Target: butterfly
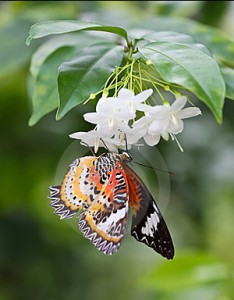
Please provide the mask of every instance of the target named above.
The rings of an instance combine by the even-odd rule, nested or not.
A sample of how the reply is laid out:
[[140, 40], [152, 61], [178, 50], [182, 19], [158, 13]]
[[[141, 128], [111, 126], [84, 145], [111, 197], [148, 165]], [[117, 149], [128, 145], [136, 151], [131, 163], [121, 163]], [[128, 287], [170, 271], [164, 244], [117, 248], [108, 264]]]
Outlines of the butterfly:
[[75, 160], [70, 166], [60, 186], [49, 186], [50, 194], [51, 206], [55, 209], [55, 213], [59, 215], [61, 219], [71, 218], [79, 212], [79, 228], [85, 238], [89, 239], [94, 246], [102, 252], [109, 255], [115, 253], [119, 248], [126, 232], [129, 212], [129, 205], [133, 211], [131, 231], [131, 235], [138, 241], [143, 243], [150, 247], [167, 259], [172, 259], [174, 255], [174, 246], [169, 231], [157, 205], [146, 186], [140, 178], [127, 164], [133, 160], [128, 152], [118, 153], [103, 153], [99, 156], [86, 156]]

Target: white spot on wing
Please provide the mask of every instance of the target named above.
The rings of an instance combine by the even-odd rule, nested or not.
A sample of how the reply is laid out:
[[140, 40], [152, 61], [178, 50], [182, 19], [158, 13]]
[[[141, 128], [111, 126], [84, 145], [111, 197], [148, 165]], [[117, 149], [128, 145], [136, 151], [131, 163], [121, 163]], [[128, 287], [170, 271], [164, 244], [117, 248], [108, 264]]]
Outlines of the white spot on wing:
[[153, 213], [149, 216], [148, 216], [144, 227], [141, 228], [142, 234], [143, 234], [153, 237], [154, 235], [154, 233], [157, 229], [157, 225], [159, 222], [159, 218], [157, 213], [156, 211]]
[[117, 213], [113, 214], [113, 213], [109, 216], [105, 222], [102, 222], [97, 225], [97, 228], [102, 231], [106, 232], [110, 232], [113, 225], [114, 224], [118, 223], [116, 222], [118, 221], [125, 218], [127, 214], [128, 210], [128, 207], [124, 207], [124, 208], [118, 210]]
[[156, 202], [153, 202], [153, 206], [156, 212], [159, 213], [159, 211], [155, 203]]
[[152, 223], [153, 223], [155, 227], [157, 227], [157, 223], [158, 224], [160, 220], [158, 215], [155, 211], [152, 215], [151, 213], [151, 217]]

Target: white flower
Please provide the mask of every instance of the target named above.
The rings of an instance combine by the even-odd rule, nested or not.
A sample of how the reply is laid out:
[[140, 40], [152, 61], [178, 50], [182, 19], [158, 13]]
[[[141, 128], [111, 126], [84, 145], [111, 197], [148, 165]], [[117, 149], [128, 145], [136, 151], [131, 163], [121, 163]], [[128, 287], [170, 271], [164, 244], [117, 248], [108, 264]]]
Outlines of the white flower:
[[84, 143], [94, 148], [95, 152], [97, 151], [99, 146], [106, 146], [109, 150], [114, 151], [119, 147], [126, 147], [126, 138], [129, 147], [138, 141], [134, 133], [133, 135], [132, 129], [129, 125], [129, 121], [134, 119], [136, 116], [136, 110], [141, 107], [142, 103], [151, 95], [153, 91], [152, 89], [146, 90], [136, 95], [131, 91], [123, 87], [119, 92], [117, 97], [102, 97], [98, 102], [96, 108], [96, 112], [88, 113], [84, 114], [84, 119], [88, 122], [96, 125], [94, 130], [86, 133], [84, 132], [78, 132], [70, 135], [70, 137], [80, 139]]
[[135, 113], [137, 110], [144, 111], [144, 109], [145, 105], [141, 103], [145, 101], [151, 96], [153, 92], [153, 90], [151, 89], [145, 90], [140, 93], [136, 95], [134, 95], [133, 91], [130, 90], [125, 88], [123, 88], [119, 91], [118, 96], [118, 101], [123, 110], [127, 110], [126, 109], [135, 114]]
[[76, 139], [80, 139], [81, 141], [81, 145], [82, 143], [85, 145], [90, 147], [94, 147], [94, 152], [96, 153], [99, 147], [100, 143], [100, 141], [101, 137], [99, 132], [95, 130], [92, 130], [88, 132], [76, 132], [72, 134], [69, 135], [69, 137]]
[[129, 136], [125, 136], [127, 135], [122, 132], [120, 132], [112, 136], [105, 136], [97, 129], [86, 132], [77, 132], [69, 135], [69, 137], [81, 140], [81, 144], [86, 145], [84, 146], [94, 147], [94, 151], [96, 154], [99, 148], [99, 147], [103, 147], [112, 152], [118, 152], [118, 148], [121, 148], [126, 150], [126, 140], [127, 142], [127, 146], [129, 150], [131, 147], [131, 137]]
[[148, 97], [152, 94], [153, 90], [152, 89], [146, 90], [136, 95], [130, 90], [123, 87], [119, 92], [117, 97], [103, 97], [99, 100], [97, 104], [95, 113], [87, 113], [84, 115], [84, 119], [89, 122], [98, 126], [99, 130], [109, 131], [107, 132], [114, 134], [119, 130], [127, 133], [128, 129], [128, 122], [136, 117], [136, 110], [141, 108], [142, 102], [146, 101]]
[[[136, 145], [142, 137], [148, 145], [153, 146], [159, 143], [161, 137], [168, 141], [170, 135], [173, 140], [176, 140], [181, 150], [182, 149], [175, 136], [183, 130], [184, 125], [182, 120], [191, 117], [201, 114], [200, 109], [195, 107], [184, 108], [186, 101], [186, 96], [178, 97], [173, 104], [159, 105], [153, 107], [144, 103], [152, 93], [152, 89], [146, 90], [136, 95], [130, 90], [122, 88], [119, 92], [117, 97], [102, 97], [98, 102], [96, 108], [96, 112], [84, 114], [84, 119], [89, 122], [96, 125], [94, 130], [87, 132], [79, 132], [69, 135], [73, 138], [80, 139], [82, 143], [94, 148], [94, 151], [97, 152], [99, 147], [104, 147], [111, 151], [117, 151], [119, 147], [125, 149], [126, 145], [130, 149], [131, 145]], [[137, 111], [144, 112], [144, 116], [135, 121]], [[132, 126], [128, 125], [132, 122]]]
[[148, 106], [147, 113], [140, 119], [133, 124], [133, 128], [135, 133], [139, 137], [143, 137], [146, 143], [151, 146], [155, 145], [159, 142], [161, 135], [167, 141], [171, 135], [174, 140], [176, 134], [182, 132], [184, 125], [182, 119], [183, 119], [199, 115], [201, 113], [200, 109], [195, 107], [183, 108], [186, 103], [186, 97], [182, 96], [175, 101], [172, 105], [159, 105], [152, 107]]
[[182, 95], [182, 97], [177, 98], [175, 102], [171, 105], [170, 109], [169, 118], [169, 124], [167, 128], [168, 133], [177, 134], [181, 132], [182, 132], [184, 125], [182, 119], [183, 119], [196, 116], [202, 113], [199, 108], [195, 107], [193, 107], [183, 108], [187, 101], [186, 97]]
[[182, 96], [177, 99], [172, 105], [159, 105], [151, 108], [149, 114], [154, 120], [149, 127], [149, 134], [167, 133], [175, 135], [183, 131], [184, 125], [182, 119], [183, 119], [199, 115], [201, 113], [200, 109], [195, 107], [183, 108], [186, 103], [186, 97]]
[[119, 130], [123, 131], [127, 131], [128, 129], [128, 122], [135, 117], [135, 113], [132, 113], [128, 111], [121, 109], [121, 107], [118, 102], [119, 101], [115, 98], [106, 98], [106, 100], [102, 99], [102, 102], [97, 104], [97, 111], [93, 113], [87, 113], [84, 115], [84, 119], [88, 122], [93, 123], [91, 124], [96, 124], [99, 130], [104, 132], [104, 133], [108, 132], [110, 134], [114, 134]]
[[84, 132], [77, 132], [69, 135], [69, 137], [81, 140], [81, 144], [84, 144], [85, 146], [94, 147], [94, 151], [95, 153], [97, 152], [99, 147], [104, 147], [108, 149], [108, 150], [112, 152], [116, 152], [118, 147], [119, 148], [122, 144], [122, 142], [115, 138], [111, 138], [102, 134], [101, 133], [100, 131], [96, 130], [90, 130], [92, 131]]
[[133, 136], [135, 136], [135, 140], [138, 140], [143, 137], [145, 141], [149, 146], [153, 146], [159, 143], [161, 132], [159, 131], [158, 133], [156, 132], [149, 133], [149, 128], [153, 122], [155, 120], [148, 114], [146, 114], [146, 115], [140, 118], [140, 119], [133, 123]]

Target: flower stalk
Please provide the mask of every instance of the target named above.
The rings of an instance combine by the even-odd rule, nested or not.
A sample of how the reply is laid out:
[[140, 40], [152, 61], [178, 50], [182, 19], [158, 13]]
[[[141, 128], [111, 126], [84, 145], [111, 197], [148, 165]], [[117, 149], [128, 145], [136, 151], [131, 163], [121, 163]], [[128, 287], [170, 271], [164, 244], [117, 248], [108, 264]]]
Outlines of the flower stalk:
[[[107, 80], [103, 89], [94, 94], [90, 95], [89, 100], [94, 100], [99, 95], [101, 95], [96, 106], [96, 112], [86, 113], [83, 118], [88, 122], [94, 124], [94, 129], [88, 132], [77, 132], [70, 135], [71, 138], [79, 139], [84, 144], [94, 148], [95, 154], [99, 147], [108, 147], [109, 150], [115, 152], [126, 147], [126, 139], [129, 148], [134, 145], [138, 146], [142, 144], [142, 140], [150, 146], [154, 146], [158, 144], [161, 138], [167, 140], [171, 139], [176, 141], [181, 152], [183, 149], [175, 136], [183, 131], [184, 126], [183, 119], [196, 116], [202, 113], [200, 109], [195, 107], [185, 107], [187, 100], [185, 96], [178, 94], [175, 85], [169, 83], [162, 80], [152, 66], [149, 61], [143, 61], [142, 58], [131, 59], [135, 49], [131, 43], [128, 49], [128, 55], [126, 64], [121, 67], [117, 67]], [[175, 101], [170, 103], [163, 94], [170, 93], [175, 97]]]

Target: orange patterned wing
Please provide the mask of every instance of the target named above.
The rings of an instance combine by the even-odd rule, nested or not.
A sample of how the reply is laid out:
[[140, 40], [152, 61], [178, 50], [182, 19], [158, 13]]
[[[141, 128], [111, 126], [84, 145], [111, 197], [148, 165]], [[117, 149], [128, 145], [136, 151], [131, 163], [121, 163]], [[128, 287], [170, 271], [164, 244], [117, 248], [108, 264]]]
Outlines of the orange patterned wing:
[[104, 156], [100, 156], [95, 164], [95, 169], [99, 172], [102, 186], [102, 189], [96, 195], [92, 203], [80, 216], [79, 225], [80, 229], [84, 236], [91, 241], [96, 248], [106, 254], [112, 254], [117, 251], [120, 245], [126, 231], [128, 210], [129, 193], [127, 179], [123, 168], [120, 162], [113, 153], [108, 153]]
[[99, 191], [101, 191], [102, 187], [100, 183], [100, 178], [99, 174], [95, 169], [95, 163], [98, 158], [96, 157], [88, 156], [76, 160], [71, 164], [69, 169], [65, 176], [63, 181], [60, 186], [50, 186], [50, 192], [51, 206], [55, 209], [55, 213], [59, 215], [60, 219], [69, 218], [76, 214], [80, 210], [89, 207], [94, 198]]
[[130, 206], [132, 207], [134, 214], [132, 220], [131, 234], [139, 241], [144, 243], [148, 246], [152, 248], [157, 252], [168, 259], [172, 259], [174, 255], [174, 248], [172, 240], [169, 231], [165, 222], [160, 212], [158, 207], [149, 191], [145, 185], [139, 177], [130, 167], [125, 164], [123, 164], [127, 177], [128, 181], [130, 196]]

